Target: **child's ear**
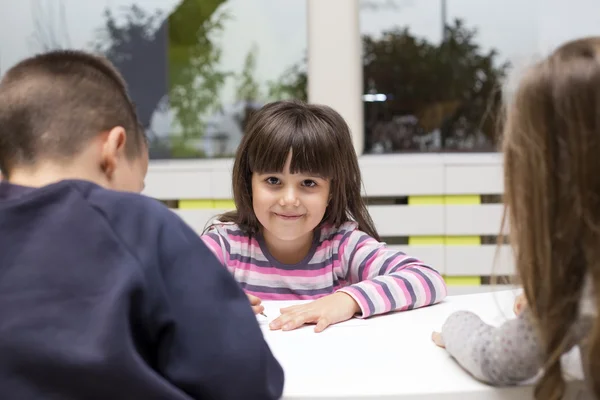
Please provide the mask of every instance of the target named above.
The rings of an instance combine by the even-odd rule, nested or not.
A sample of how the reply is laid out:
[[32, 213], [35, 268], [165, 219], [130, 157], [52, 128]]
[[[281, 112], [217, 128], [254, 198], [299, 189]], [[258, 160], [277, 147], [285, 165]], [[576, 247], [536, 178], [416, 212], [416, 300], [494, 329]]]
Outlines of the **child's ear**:
[[100, 166], [104, 174], [110, 179], [113, 175], [116, 169], [117, 165], [125, 150], [126, 138], [126, 133], [124, 128], [120, 127], [114, 127], [104, 135], [104, 139], [102, 143], [101, 160]]

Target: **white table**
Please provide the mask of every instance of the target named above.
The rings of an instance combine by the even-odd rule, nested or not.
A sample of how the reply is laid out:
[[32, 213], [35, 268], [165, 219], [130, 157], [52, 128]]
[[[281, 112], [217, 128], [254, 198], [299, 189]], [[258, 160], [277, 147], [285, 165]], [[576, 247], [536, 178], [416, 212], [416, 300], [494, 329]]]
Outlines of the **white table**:
[[[490, 293], [448, 297], [443, 303], [422, 309], [396, 313], [364, 320], [355, 319], [329, 328], [318, 334], [314, 333], [314, 326], [306, 326], [298, 330], [285, 332], [269, 330], [267, 320], [260, 323], [265, 337], [284, 369], [286, 377], [284, 399], [417, 399], [421, 400], [520, 399], [532, 399], [532, 387], [494, 388], [477, 381], [467, 373], [450, 357], [446, 351], [435, 346], [431, 340], [431, 331], [438, 330], [449, 315], [456, 310], [465, 309], [476, 312], [489, 323], [499, 324], [508, 318], [514, 318], [512, 310], [515, 294], [512, 290]], [[265, 301], [265, 312], [270, 321], [279, 315], [279, 308], [303, 302], [287, 302]], [[579, 354], [575, 354], [574, 364], [577, 368]]]

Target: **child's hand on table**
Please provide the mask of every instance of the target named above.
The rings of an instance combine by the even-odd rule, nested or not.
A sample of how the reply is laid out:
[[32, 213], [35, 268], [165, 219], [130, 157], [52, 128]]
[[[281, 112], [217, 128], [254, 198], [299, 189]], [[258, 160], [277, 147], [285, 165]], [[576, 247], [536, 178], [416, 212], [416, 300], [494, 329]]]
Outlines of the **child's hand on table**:
[[306, 304], [293, 306], [281, 309], [281, 316], [271, 322], [270, 327], [273, 331], [280, 329], [286, 331], [295, 329], [305, 324], [316, 323], [315, 332], [321, 332], [330, 325], [345, 321], [351, 319], [355, 314], [360, 312], [360, 307], [352, 297], [342, 292], [338, 292]]
[[442, 336], [440, 332], [433, 332], [432, 335], [432, 339], [433, 341], [438, 347], [445, 348], [445, 345]]
[[256, 316], [257, 315], [263, 313], [264, 309], [264, 306], [260, 303], [262, 303], [261, 299], [255, 296], [248, 294], [247, 295], [249, 301]]

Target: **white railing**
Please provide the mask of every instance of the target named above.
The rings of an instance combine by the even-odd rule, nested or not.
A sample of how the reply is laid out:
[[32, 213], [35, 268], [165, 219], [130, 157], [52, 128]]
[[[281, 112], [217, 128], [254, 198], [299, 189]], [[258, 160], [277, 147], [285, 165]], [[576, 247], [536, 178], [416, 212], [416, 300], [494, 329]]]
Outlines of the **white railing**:
[[[505, 245], [498, 249], [489, 239], [499, 235], [503, 206], [498, 203], [481, 203], [482, 196], [503, 194], [502, 163], [500, 154], [413, 154], [364, 156], [359, 159], [364, 183], [364, 194], [367, 199], [408, 199], [407, 204], [373, 205], [368, 208], [381, 237], [408, 242], [393, 246], [421, 258], [446, 275], [453, 292], [488, 290], [493, 288], [481, 284], [482, 279], [494, 275], [513, 275], [514, 269], [509, 248]], [[232, 206], [231, 183], [232, 159], [221, 160], [157, 161], [152, 163], [147, 177], [145, 194], [161, 200], [177, 200], [180, 207], [174, 210], [200, 234], [210, 220]], [[487, 238], [490, 244], [482, 244], [482, 238]]]

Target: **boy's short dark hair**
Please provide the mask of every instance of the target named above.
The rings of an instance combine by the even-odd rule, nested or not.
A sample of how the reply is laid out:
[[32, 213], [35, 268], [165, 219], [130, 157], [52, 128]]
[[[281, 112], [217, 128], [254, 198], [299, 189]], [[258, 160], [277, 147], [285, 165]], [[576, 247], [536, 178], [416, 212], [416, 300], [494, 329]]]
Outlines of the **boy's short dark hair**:
[[24, 60], [9, 69], [0, 82], [0, 170], [8, 177], [12, 169], [17, 166], [33, 164], [42, 159], [51, 160], [69, 160], [80, 151], [86, 143], [101, 132], [107, 131], [121, 125], [127, 132], [126, 153], [131, 158], [138, 156], [146, 141], [144, 132], [139, 123], [134, 106], [128, 95], [125, 82], [113, 65], [105, 58], [81, 51], [61, 50], [41, 54]]

